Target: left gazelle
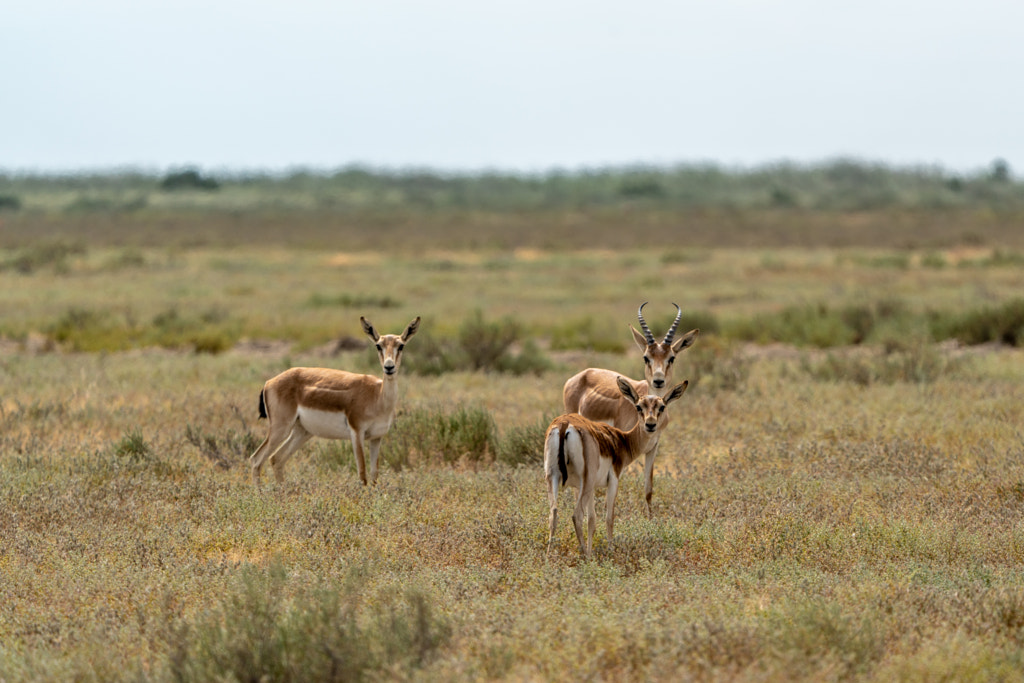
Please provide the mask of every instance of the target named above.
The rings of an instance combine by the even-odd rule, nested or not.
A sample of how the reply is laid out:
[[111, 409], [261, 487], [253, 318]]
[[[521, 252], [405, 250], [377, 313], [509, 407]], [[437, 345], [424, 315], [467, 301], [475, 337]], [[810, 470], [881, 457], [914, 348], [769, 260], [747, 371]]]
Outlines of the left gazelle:
[[[284, 467], [289, 457], [314, 436], [330, 439], [351, 439], [359, 476], [364, 484], [376, 482], [380, 444], [394, 421], [398, 397], [397, 376], [405, 344], [417, 331], [421, 317], [416, 317], [401, 335], [380, 335], [369, 321], [361, 317], [362, 328], [375, 344], [384, 378], [332, 369], [297, 367], [287, 370], [267, 381], [260, 394], [260, 417], [269, 418], [269, 434], [249, 459], [254, 484], [259, 487], [261, 468], [268, 457], [278, 483], [284, 480]], [[366, 474], [365, 453], [368, 449], [370, 462], [369, 481]]]

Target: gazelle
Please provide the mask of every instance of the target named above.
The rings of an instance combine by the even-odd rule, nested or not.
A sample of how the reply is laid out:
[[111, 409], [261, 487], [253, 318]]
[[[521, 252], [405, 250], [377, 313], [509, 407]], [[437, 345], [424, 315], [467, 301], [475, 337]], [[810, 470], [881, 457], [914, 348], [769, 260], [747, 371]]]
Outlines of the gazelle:
[[[656, 444], [666, 420], [664, 412], [667, 405], [682, 396], [688, 385], [687, 380], [672, 388], [664, 398], [651, 394], [639, 396], [631, 380], [620, 376], [616, 382], [618, 391], [632, 406], [638, 418], [630, 430], [624, 431], [602, 422], [593, 421], [575, 413], [560, 416], [551, 423], [545, 435], [544, 464], [550, 510], [548, 552], [552, 548], [557, 522], [559, 485], [566, 485], [580, 489], [572, 517], [581, 554], [588, 558], [592, 556], [593, 537], [596, 525], [595, 490], [607, 486], [606, 507], [607, 542], [610, 548], [613, 539], [614, 507], [619, 478], [623, 469]], [[582, 525], [584, 512], [587, 517], [587, 535], [584, 541]]]
[[[632, 405], [617, 389], [618, 373], [606, 369], [588, 368], [570, 378], [564, 385], [562, 396], [566, 413], [576, 412], [591, 420], [604, 422], [621, 430], [628, 430], [637, 422], [637, 413]], [[630, 326], [636, 344], [642, 350], [645, 367], [645, 381], [630, 381], [637, 395], [643, 396], [649, 393], [659, 396], [665, 396], [673, 373], [673, 366], [676, 355], [693, 344], [700, 331], [695, 328], [674, 341], [675, 333], [682, 315], [680, 307], [676, 304], [677, 314], [674, 321], [662, 341], [656, 341], [642, 315], [646, 302], [638, 308], [638, 318], [643, 334]], [[658, 443], [656, 439], [648, 451], [644, 453], [645, 500], [648, 518], [652, 515], [653, 473]]]
[[359, 476], [366, 485], [365, 450], [369, 451], [370, 468], [369, 483], [376, 483], [380, 441], [389, 430], [395, 415], [398, 396], [397, 375], [405, 345], [418, 329], [421, 317], [416, 317], [401, 335], [380, 335], [370, 322], [360, 317], [363, 331], [374, 341], [383, 372], [384, 378], [332, 369], [297, 367], [287, 370], [267, 381], [260, 394], [260, 417], [269, 418], [269, 434], [249, 459], [254, 484], [259, 487], [261, 468], [268, 457], [278, 483], [283, 481], [284, 466], [290, 456], [314, 436], [330, 439], [351, 439]]

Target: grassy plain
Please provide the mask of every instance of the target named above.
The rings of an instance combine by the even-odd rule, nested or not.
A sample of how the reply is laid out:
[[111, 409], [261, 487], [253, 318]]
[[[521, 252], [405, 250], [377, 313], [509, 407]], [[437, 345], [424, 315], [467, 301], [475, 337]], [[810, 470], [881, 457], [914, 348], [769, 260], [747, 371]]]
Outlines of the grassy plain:
[[[929, 244], [924, 233], [904, 232], [902, 248], [789, 244], [614, 249], [600, 238], [587, 249], [552, 248], [538, 241], [502, 247], [500, 229], [473, 248], [390, 249], [385, 238], [353, 250], [338, 239], [322, 244], [117, 244], [109, 235], [36, 268], [0, 270], [0, 581], [0, 680], [618, 680], [1020, 680], [1024, 664], [1024, 463], [1024, 355], [1015, 348], [903, 345], [825, 348], [740, 343], [727, 329], [794, 306], [841, 306], [899, 301], [910, 311], [970, 311], [1019, 297], [1024, 275], [1002, 242]], [[266, 428], [254, 418], [261, 382], [292, 364], [374, 369], [363, 350], [331, 351], [338, 338], [358, 335], [359, 314], [394, 332], [416, 314], [438, 339], [454, 335], [473, 310], [518, 321], [522, 338], [538, 338], [552, 365], [520, 375], [462, 370], [434, 375], [403, 371], [401, 428], [429, 443], [424, 414], [482, 408], [493, 421], [496, 449], [558, 412], [564, 378], [592, 363], [639, 375], [627, 328], [646, 299], [652, 328], [665, 329], [673, 301], [720, 322], [724, 333], [704, 335], [679, 361], [678, 376], [700, 378], [673, 410], [655, 476], [654, 519], [644, 518], [639, 469], [624, 477], [613, 547], [598, 529], [594, 562], [581, 561], [565, 522], [552, 557], [545, 557], [547, 508], [539, 465], [471, 451], [449, 462], [415, 451], [373, 489], [360, 486], [347, 445], [314, 441], [290, 462], [285, 486], [253, 490], [244, 459]], [[552, 348], [568, 327], [591, 327], [593, 340], [622, 339], [619, 349]], [[230, 340], [216, 353], [197, 353], [196, 330]], [[176, 349], [147, 344], [157, 328], [183, 334]], [[923, 373], [887, 371], [896, 356], [930, 368]], [[426, 335], [409, 343], [409, 361], [429, 346]], [[73, 237], [67, 224], [38, 242]]]

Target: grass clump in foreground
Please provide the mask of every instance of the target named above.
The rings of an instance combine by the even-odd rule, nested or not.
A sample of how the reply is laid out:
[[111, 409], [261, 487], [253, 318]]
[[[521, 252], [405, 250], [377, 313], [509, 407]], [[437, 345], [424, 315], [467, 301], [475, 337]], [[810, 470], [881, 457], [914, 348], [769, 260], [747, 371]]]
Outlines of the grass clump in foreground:
[[179, 681], [222, 680], [251, 681], [350, 681], [373, 680], [378, 672], [408, 673], [426, 665], [451, 636], [451, 625], [434, 611], [430, 597], [414, 589], [374, 596], [363, 593], [361, 571], [352, 569], [339, 584], [317, 580], [310, 583], [290, 575], [284, 565], [276, 562], [267, 567], [243, 566], [223, 597], [194, 622], [179, 618], [172, 620], [164, 632], [170, 678]]

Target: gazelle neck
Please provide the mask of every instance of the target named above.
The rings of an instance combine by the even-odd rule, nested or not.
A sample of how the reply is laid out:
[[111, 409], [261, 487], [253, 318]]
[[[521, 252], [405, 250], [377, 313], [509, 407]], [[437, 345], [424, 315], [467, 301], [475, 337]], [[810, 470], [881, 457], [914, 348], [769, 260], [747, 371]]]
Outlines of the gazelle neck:
[[630, 447], [628, 456], [622, 457], [627, 465], [638, 458], [649, 450], [652, 441], [658, 438], [660, 432], [660, 428], [654, 432], [647, 432], [644, 420], [638, 420], [632, 429], [624, 433], [628, 440]]

